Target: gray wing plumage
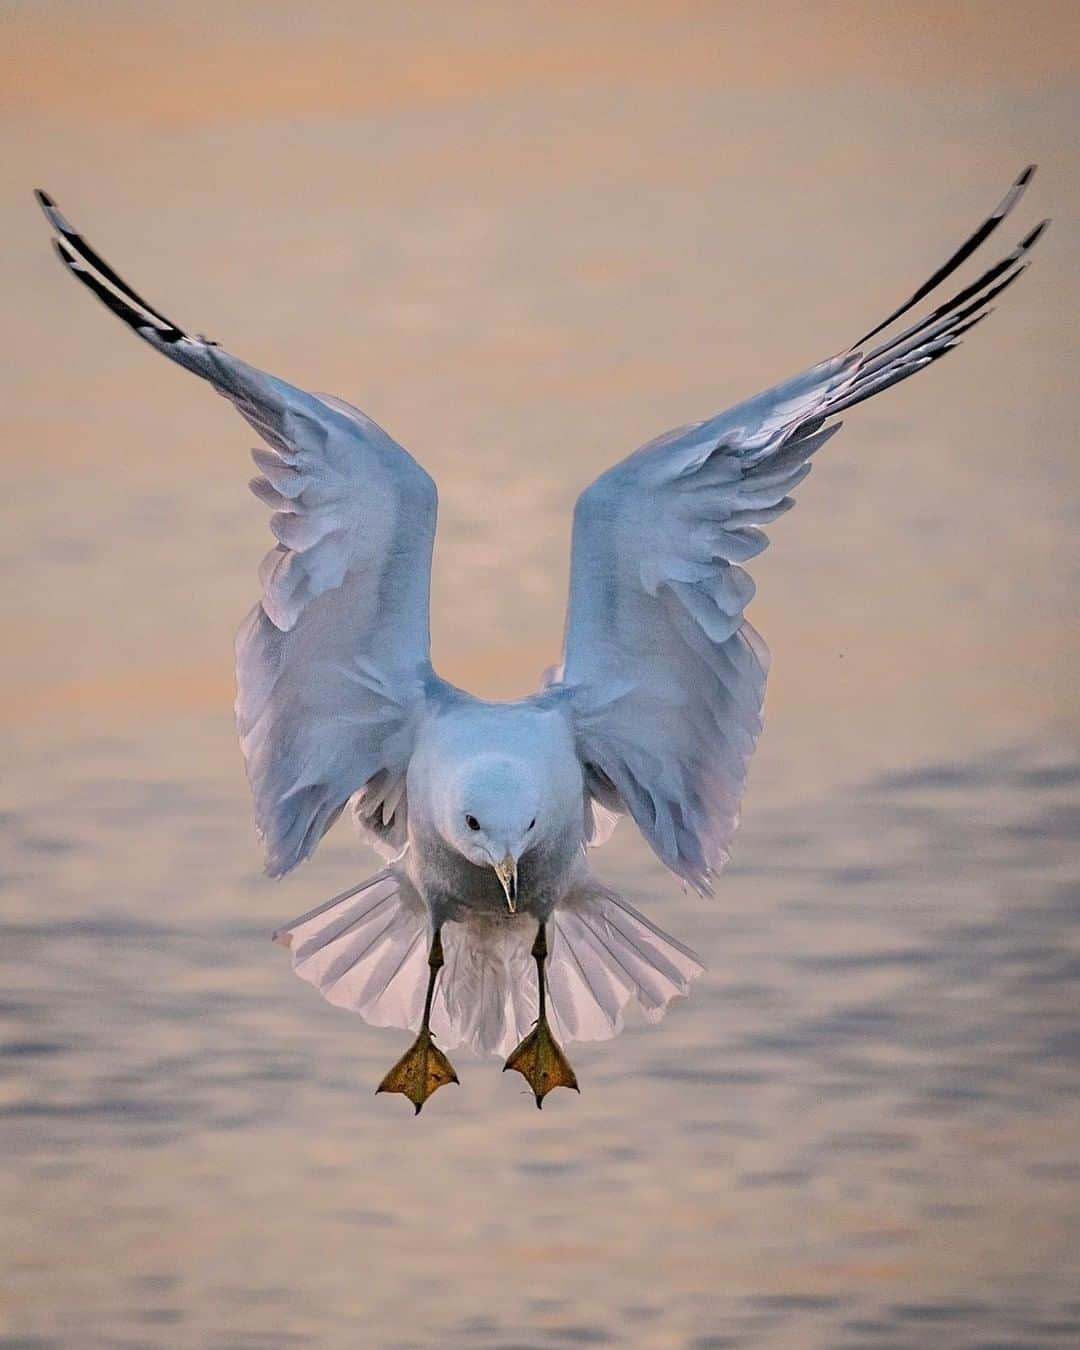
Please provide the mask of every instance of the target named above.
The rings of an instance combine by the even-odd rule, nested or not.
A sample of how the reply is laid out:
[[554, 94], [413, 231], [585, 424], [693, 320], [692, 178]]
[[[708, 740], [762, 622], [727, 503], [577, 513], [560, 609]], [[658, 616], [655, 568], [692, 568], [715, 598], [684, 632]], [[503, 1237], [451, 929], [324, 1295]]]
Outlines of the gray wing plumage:
[[[663, 863], [701, 892], [710, 893], [712, 877], [728, 860], [749, 760], [759, 734], [768, 660], [766, 645], [743, 616], [755, 587], [742, 566], [769, 542], [760, 528], [794, 505], [790, 494], [810, 470], [810, 458], [841, 425], [825, 420], [909, 377], [952, 350], [964, 333], [989, 314], [988, 304], [1025, 271], [1027, 254], [1049, 222], [1042, 222], [1010, 254], [934, 310], [866, 353], [851, 349], [711, 419], [661, 436], [610, 469], [581, 494], [575, 511], [570, 591], [563, 666], [552, 692], [568, 700], [590, 795], [608, 809], [629, 813]], [[935, 274], [861, 343], [894, 323], [950, 276], [1005, 218], [1034, 174], [1026, 168], [998, 207]]]
[[281, 875], [309, 855], [354, 793], [358, 818], [375, 842], [400, 847], [405, 837], [404, 775], [411, 753], [413, 724], [433, 679], [429, 659], [429, 578], [437, 505], [435, 485], [423, 469], [372, 420], [340, 400], [305, 392], [248, 365], [206, 340], [187, 335], [128, 286], [65, 220], [49, 197], [37, 195], [56, 233], [55, 248], [68, 269], [151, 346], [209, 382], [257, 430], [268, 448], [252, 452], [260, 472], [251, 489], [272, 510], [271, 527], [277, 542], [260, 565], [262, 596], [237, 633], [237, 721], [269, 874]]

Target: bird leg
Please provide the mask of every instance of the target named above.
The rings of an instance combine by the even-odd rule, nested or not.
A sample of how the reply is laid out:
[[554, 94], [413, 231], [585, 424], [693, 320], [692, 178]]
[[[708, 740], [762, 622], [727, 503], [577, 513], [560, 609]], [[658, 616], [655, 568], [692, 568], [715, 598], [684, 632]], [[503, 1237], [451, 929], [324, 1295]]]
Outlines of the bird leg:
[[440, 1087], [448, 1083], [459, 1083], [456, 1073], [448, 1058], [434, 1045], [429, 1024], [437, 976], [444, 963], [440, 931], [435, 929], [429, 953], [429, 979], [421, 1027], [414, 1043], [386, 1074], [375, 1092], [403, 1093], [414, 1105], [417, 1116], [428, 1098]]
[[537, 964], [539, 1013], [535, 1027], [520, 1043], [505, 1062], [504, 1070], [513, 1069], [521, 1073], [526, 1079], [534, 1093], [537, 1107], [541, 1109], [544, 1096], [553, 1088], [561, 1086], [580, 1091], [574, 1072], [564, 1053], [552, 1034], [546, 1018], [546, 992], [544, 964], [548, 955], [545, 924], [541, 921], [531, 952]]

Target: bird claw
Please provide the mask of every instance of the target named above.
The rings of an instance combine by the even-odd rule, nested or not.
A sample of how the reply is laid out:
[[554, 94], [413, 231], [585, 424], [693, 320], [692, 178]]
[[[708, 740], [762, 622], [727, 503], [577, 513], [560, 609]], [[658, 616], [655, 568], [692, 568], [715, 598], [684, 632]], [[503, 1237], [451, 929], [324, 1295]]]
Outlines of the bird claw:
[[544, 1096], [555, 1087], [562, 1086], [580, 1092], [574, 1071], [564, 1053], [550, 1031], [546, 1017], [541, 1017], [531, 1032], [525, 1037], [507, 1059], [503, 1071], [512, 1069], [524, 1075], [535, 1096], [537, 1107], [541, 1109]]
[[414, 1104], [415, 1114], [419, 1114], [425, 1102], [437, 1089], [446, 1084], [460, 1082], [448, 1057], [433, 1042], [430, 1029], [424, 1027], [412, 1045], [384, 1077], [376, 1090], [376, 1094], [386, 1092], [403, 1094]]

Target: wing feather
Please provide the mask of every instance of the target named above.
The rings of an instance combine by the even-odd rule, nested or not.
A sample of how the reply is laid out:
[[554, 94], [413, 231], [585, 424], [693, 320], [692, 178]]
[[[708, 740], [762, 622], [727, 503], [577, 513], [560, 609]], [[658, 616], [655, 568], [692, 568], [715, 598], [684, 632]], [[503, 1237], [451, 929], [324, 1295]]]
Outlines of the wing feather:
[[[1013, 251], [934, 310], [864, 355], [854, 349], [833, 357], [716, 417], [667, 433], [614, 466], [581, 494], [575, 512], [570, 590], [563, 667], [546, 695], [568, 700], [589, 794], [608, 811], [629, 812], [662, 862], [704, 894], [728, 858], [750, 759], [760, 731], [769, 652], [744, 615], [755, 586], [741, 565], [763, 550], [769, 541], [760, 529], [792, 506], [791, 494], [810, 470], [810, 459], [841, 426], [825, 420], [895, 385], [944, 356], [989, 312], [989, 304], [1027, 268], [1027, 256], [1047, 225], [1045, 221], [1030, 231]], [[877, 335], [934, 291], [993, 233], [1017, 203], [1035, 171], [1031, 166], [1019, 176], [997, 208], [912, 297], [860, 341]]]
[[429, 662], [429, 576], [437, 508], [436, 487], [422, 468], [373, 420], [341, 400], [304, 391], [240, 361], [204, 338], [191, 337], [134, 291], [64, 218], [51, 198], [39, 192], [38, 199], [57, 234], [54, 244], [66, 268], [147, 343], [202, 378], [231, 402], [267, 445], [252, 452], [260, 473], [250, 486], [270, 510], [275, 543], [260, 564], [261, 600], [248, 615], [237, 636], [237, 721], [269, 873], [280, 876], [309, 854], [355, 793], [358, 818], [374, 842], [396, 852], [404, 842], [407, 805], [403, 790], [415, 721], [435, 681]]

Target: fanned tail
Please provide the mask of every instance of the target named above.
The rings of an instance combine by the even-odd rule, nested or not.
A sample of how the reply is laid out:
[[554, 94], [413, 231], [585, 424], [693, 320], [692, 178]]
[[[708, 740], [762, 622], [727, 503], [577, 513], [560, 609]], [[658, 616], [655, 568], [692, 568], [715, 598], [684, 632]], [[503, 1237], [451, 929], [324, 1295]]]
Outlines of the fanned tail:
[[616, 1036], [623, 1029], [625, 1006], [634, 999], [650, 1023], [660, 1020], [672, 999], [688, 994], [690, 982], [705, 970], [695, 953], [659, 928], [614, 893], [593, 880], [564, 899], [552, 915], [547, 968], [550, 1016], [556, 1035], [566, 1040], [603, 1040]]
[[[649, 1021], [659, 1021], [672, 999], [688, 994], [690, 982], [705, 969], [692, 951], [666, 934], [611, 891], [591, 879], [561, 901], [548, 921], [548, 1017], [555, 1036], [565, 1042], [609, 1039], [622, 1032], [627, 1004], [635, 1000]], [[432, 1017], [432, 1027], [445, 1048], [465, 1046], [477, 1053], [505, 1056], [533, 1029], [538, 1013], [536, 973], [531, 949], [537, 926], [528, 915], [445, 923], [442, 930], [446, 964], [439, 982]]]
[[[673, 998], [686, 995], [690, 982], [704, 970], [697, 957], [610, 891], [591, 880], [560, 902], [548, 923], [548, 1014], [554, 1034], [564, 1041], [609, 1039], [622, 1031], [626, 1006], [635, 1000], [649, 1021], [658, 1021]], [[428, 973], [429, 921], [426, 909], [407, 878], [392, 867], [275, 931], [274, 940], [290, 951], [294, 971], [333, 1004], [359, 1013], [370, 1024], [416, 1031], [420, 1025]], [[530, 955], [536, 922], [524, 915], [446, 922], [441, 929], [445, 963], [437, 984], [431, 1019], [432, 1032], [444, 1050], [464, 1046], [478, 1053], [506, 1056], [533, 1027], [538, 1011], [535, 965]]]
[[432, 1016], [432, 1027], [441, 1044], [448, 1048], [464, 1046], [478, 1054], [506, 1056], [533, 1025], [538, 1013], [535, 967], [529, 953], [536, 933], [536, 923], [524, 914], [489, 919], [477, 916], [462, 923], [446, 922], [441, 930], [446, 963], [438, 984]]
[[275, 931], [273, 940], [290, 950], [294, 972], [317, 988], [330, 1003], [359, 1013], [369, 1024], [414, 1029], [420, 1024], [426, 985], [429, 930], [425, 907], [408, 883], [390, 868]]

